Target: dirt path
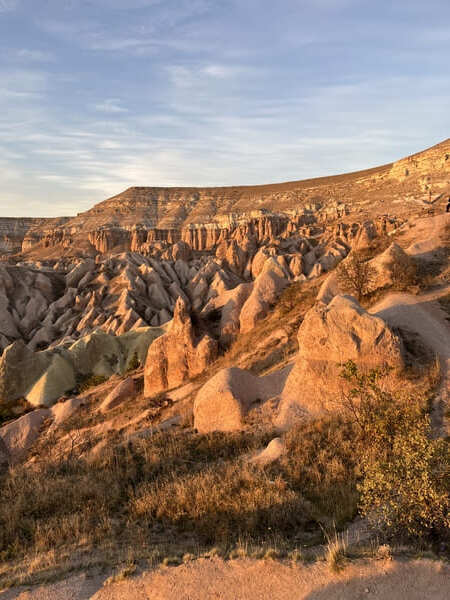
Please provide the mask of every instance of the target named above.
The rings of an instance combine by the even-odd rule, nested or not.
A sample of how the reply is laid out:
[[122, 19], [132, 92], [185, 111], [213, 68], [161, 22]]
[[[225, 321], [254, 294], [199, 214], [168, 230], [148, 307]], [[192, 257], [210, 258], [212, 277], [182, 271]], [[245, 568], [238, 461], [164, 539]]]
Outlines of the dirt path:
[[442, 310], [437, 301], [440, 297], [444, 297], [450, 293], [450, 284], [437, 290], [416, 296], [404, 293], [396, 293], [390, 294], [370, 309], [369, 313], [376, 314], [392, 326], [407, 329], [419, 335], [427, 346], [433, 350], [439, 358], [441, 369], [442, 379], [436, 404], [435, 417], [441, 434], [449, 435], [449, 424], [445, 418], [446, 409], [449, 405], [450, 391], [450, 327], [446, 313]]
[[407, 561], [389, 560], [354, 561], [338, 574], [332, 573], [325, 563], [317, 563], [309, 566], [271, 561], [244, 559], [226, 562], [220, 559], [203, 559], [178, 567], [163, 568], [103, 587], [104, 577], [89, 578], [84, 575], [78, 575], [57, 583], [37, 587], [30, 590], [19, 589], [0, 592], [0, 600], [229, 600], [351, 600], [376, 598], [382, 600], [446, 600], [448, 596], [448, 585], [450, 570], [448, 563], [426, 560]]
[[431, 260], [440, 250], [448, 245], [448, 227], [450, 223], [450, 213], [445, 213], [432, 217], [426, 217], [417, 219], [409, 224], [409, 230], [406, 231], [405, 242], [409, 239], [412, 244], [405, 250], [409, 255], [426, 260]]

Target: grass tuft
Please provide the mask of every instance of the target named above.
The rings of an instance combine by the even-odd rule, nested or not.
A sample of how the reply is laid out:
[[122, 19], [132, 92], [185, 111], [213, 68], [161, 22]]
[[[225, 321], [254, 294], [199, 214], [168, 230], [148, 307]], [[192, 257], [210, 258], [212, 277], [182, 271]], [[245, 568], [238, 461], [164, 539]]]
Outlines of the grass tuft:
[[335, 532], [334, 536], [328, 538], [325, 554], [325, 559], [330, 570], [336, 573], [341, 571], [344, 567], [347, 561], [347, 549], [348, 545], [346, 540]]

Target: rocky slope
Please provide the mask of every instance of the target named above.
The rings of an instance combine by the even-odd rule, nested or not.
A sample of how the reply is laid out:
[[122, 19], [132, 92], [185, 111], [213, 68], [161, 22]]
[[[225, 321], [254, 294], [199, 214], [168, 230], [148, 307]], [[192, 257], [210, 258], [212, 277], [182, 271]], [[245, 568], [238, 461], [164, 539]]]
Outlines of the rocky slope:
[[[208, 339], [219, 344], [219, 354], [240, 334], [248, 333], [268, 314], [284, 289], [292, 283], [313, 280], [330, 271], [354, 249], [367, 248], [378, 240], [395, 234], [411, 215], [443, 204], [450, 179], [450, 139], [430, 149], [387, 166], [347, 175], [265, 186], [226, 188], [133, 188], [72, 219], [64, 218], [58, 220], [4, 219], [0, 221], [0, 243], [7, 261], [0, 268], [0, 355], [10, 344], [24, 344], [27, 351], [38, 354], [44, 350], [61, 352], [97, 330], [113, 337], [150, 327], [159, 328], [172, 319], [176, 302], [180, 297], [193, 319], [189, 350], [184, 358], [176, 356], [177, 364], [192, 362], [188, 355], [198, 353], [197, 340]], [[26, 396], [43, 375], [43, 369], [39, 373], [20, 394]], [[170, 378], [161, 376], [160, 388], [171, 387]], [[184, 368], [177, 369], [189, 375], [198, 368]], [[167, 362], [167, 356], [155, 357], [159, 365]], [[22, 256], [13, 255], [21, 244]], [[336, 291], [331, 278], [327, 289]], [[171, 343], [166, 346], [166, 355], [171, 353]], [[53, 395], [42, 393], [45, 402]], [[155, 382], [147, 388], [157, 390]], [[322, 298], [331, 292], [321, 291]]]
[[285, 287], [292, 281], [312, 279], [333, 268], [346, 256], [352, 247], [364, 247], [379, 236], [394, 232], [401, 224], [399, 220], [382, 218], [361, 223], [326, 225], [318, 223], [303, 226], [301, 218], [295, 223], [291, 220], [275, 221], [276, 227], [265, 216], [234, 230], [229, 238], [213, 241], [206, 252], [193, 251], [186, 242], [177, 242], [165, 251], [148, 256], [138, 252], [126, 252], [93, 258], [66, 259], [0, 265], [0, 352], [17, 339], [24, 341], [31, 350], [41, 350], [62, 343], [71, 343], [99, 328], [107, 333], [119, 335], [140, 327], [162, 325], [172, 318], [176, 299], [181, 297], [190, 309], [211, 323], [221, 343], [228, 344], [237, 333], [251, 330], [256, 322], [264, 318]]

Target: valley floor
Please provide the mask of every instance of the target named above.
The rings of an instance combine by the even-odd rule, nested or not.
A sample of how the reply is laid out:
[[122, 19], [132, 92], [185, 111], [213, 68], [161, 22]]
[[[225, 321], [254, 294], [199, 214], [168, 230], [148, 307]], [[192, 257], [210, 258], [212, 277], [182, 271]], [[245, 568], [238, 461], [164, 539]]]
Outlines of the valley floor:
[[181, 566], [161, 568], [151, 572], [145, 572], [135, 577], [105, 585], [106, 575], [88, 577], [84, 574], [79, 574], [60, 582], [27, 589], [21, 588], [0, 592], [0, 600], [213, 600], [354, 600], [364, 598], [382, 600], [446, 600], [448, 596], [448, 586], [450, 571], [448, 563], [426, 559], [408, 560], [357, 560], [350, 562], [341, 572], [333, 573], [325, 563], [316, 563], [310, 566], [299, 563], [282, 563], [272, 560], [258, 560], [242, 559], [230, 561], [215, 558], [198, 560]]

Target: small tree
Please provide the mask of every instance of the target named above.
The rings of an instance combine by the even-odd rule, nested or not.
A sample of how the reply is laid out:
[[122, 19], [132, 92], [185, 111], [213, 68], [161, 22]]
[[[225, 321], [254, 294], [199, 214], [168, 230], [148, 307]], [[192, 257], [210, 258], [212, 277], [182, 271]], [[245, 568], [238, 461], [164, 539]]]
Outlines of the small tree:
[[344, 365], [343, 377], [355, 385], [346, 397], [344, 403], [360, 429], [361, 458], [360, 510], [378, 530], [388, 536], [398, 536], [411, 540], [420, 541], [441, 536], [450, 527], [449, 474], [450, 451], [447, 441], [440, 439], [432, 439], [430, 420], [421, 403], [415, 399], [394, 397], [391, 393], [381, 390], [379, 380], [383, 373], [374, 370], [367, 375], [360, 374], [355, 364], [351, 361]]
[[359, 302], [370, 290], [371, 285], [376, 277], [376, 271], [368, 262], [363, 260], [362, 255], [354, 251], [338, 266], [337, 273], [338, 282], [343, 291], [355, 296]]

